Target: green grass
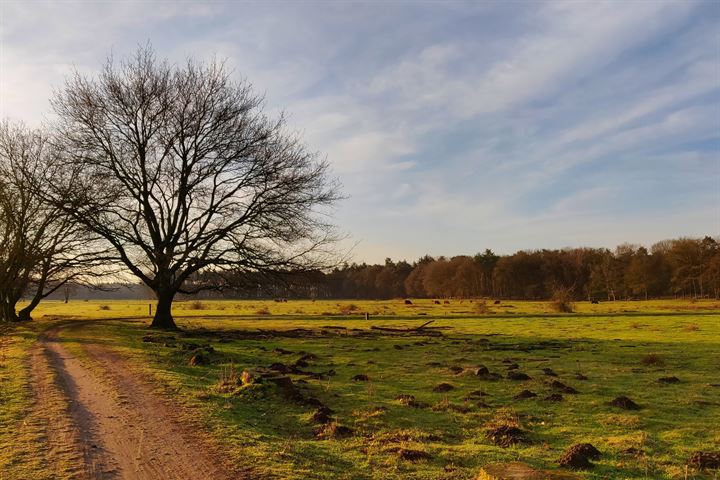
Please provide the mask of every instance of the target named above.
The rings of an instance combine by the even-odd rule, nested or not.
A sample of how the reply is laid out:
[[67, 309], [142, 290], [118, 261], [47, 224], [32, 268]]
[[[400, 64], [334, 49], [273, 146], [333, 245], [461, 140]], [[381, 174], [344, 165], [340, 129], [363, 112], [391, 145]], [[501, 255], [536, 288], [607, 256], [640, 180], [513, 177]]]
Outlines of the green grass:
[[[448, 327], [441, 339], [370, 334], [369, 325], [413, 326], [420, 320], [363, 320], [339, 318], [181, 319], [180, 323], [189, 335], [179, 342], [211, 343], [216, 351], [209, 366], [187, 367], [190, 352], [140, 341], [145, 332], [144, 324], [122, 322], [89, 326], [81, 335], [106, 338], [122, 348], [188, 406], [199, 411], [232, 460], [255, 465], [259, 472], [286, 478], [473, 478], [484, 464], [493, 461], [521, 460], [538, 467], [554, 468], [563, 449], [577, 442], [591, 442], [605, 454], [588, 478], [671, 478], [683, 474], [686, 460], [694, 450], [718, 450], [720, 434], [707, 426], [720, 424], [720, 388], [708, 386], [718, 382], [720, 330], [717, 315], [631, 316], [589, 317], [436, 319], [435, 326]], [[219, 394], [214, 389], [222, 369], [251, 369], [277, 362], [292, 363], [302, 351], [313, 353], [320, 358], [305, 369], [318, 372], [334, 369], [337, 374], [325, 380], [311, 380], [301, 387], [304, 395], [316, 397], [335, 411], [339, 422], [355, 430], [353, 437], [341, 440], [316, 440], [309, 417], [313, 409], [285, 400], [271, 387], [245, 387], [233, 393]], [[485, 425], [503, 415], [517, 416], [533, 443], [505, 449], [496, 446], [484, 438]], [[454, 375], [447, 367], [486, 365], [491, 371], [505, 374], [505, 358], [520, 364], [520, 370], [534, 377], [530, 382], [482, 381], [472, 375]], [[278, 333], [263, 339], [220, 341], [198, 328], [233, 332], [303, 328], [313, 333], [307, 337], [294, 338]], [[558, 404], [541, 400], [551, 392], [540, 369], [548, 366], [565, 382], [581, 392]], [[625, 411], [606, 405], [617, 395], [628, 395], [644, 408], [639, 411]], [[410, 462], [397, 458], [397, 447], [426, 451], [432, 456], [428, 461]], [[400, 405], [392, 399], [400, 393], [411, 394], [430, 407], [419, 409]], [[490, 408], [477, 407], [478, 400], [465, 401], [468, 392], [485, 390]], [[520, 401], [511, 398], [523, 388], [538, 392], [538, 398]], [[660, 385], [658, 377], [675, 375], [683, 381], [676, 385]], [[443, 381], [456, 387], [448, 393], [433, 393], [432, 388]], [[370, 382], [355, 382], [350, 379], [358, 373], [370, 376]], [[621, 453], [628, 448], [641, 449], [644, 455], [632, 456]], [[650, 353], [661, 360], [653, 365], [642, 361]], [[587, 382], [573, 379], [577, 370], [588, 376]], [[294, 352], [288, 356], [272, 352], [277, 347]], [[345, 326], [347, 331], [321, 328], [328, 325]], [[469, 412], [453, 411], [453, 407], [469, 407]]]
[[[395, 479], [475, 478], [483, 465], [495, 461], [523, 461], [537, 467], [554, 469], [563, 450], [574, 443], [590, 442], [604, 453], [593, 471], [579, 474], [585, 478], [684, 478], [686, 459], [696, 450], [720, 450], [720, 408], [720, 377], [720, 316], [710, 314], [716, 303], [668, 301], [578, 304], [579, 314], [540, 316], [550, 308], [542, 302], [509, 302], [520, 314], [473, 316], [470, 312], [458, 314], [462, 307], [421, 301], [410, 307], [397, 300], [385, 302], [208, 302], [200, 311], [177, 305], [178, 324], [185, 330], [174, 343], [209, 343], [216, 350], [207, 366], [187, 366], [192, 351], [142, 341], [148, 320], [96, 322], [63, 334], [70, 348], [81, 348], [82, 339], [104, 342], [128, 355], [135, 367], [154, 377], [160, 387], [208, 429], [232, 462], [254, 466], [259, 474], [292, 479], [310, 478]], [[355, 431], [346, 439], [317, 440], [313, 434], [312, 408], [287, 400], [271, 385], [255, 385], [220, 394], [215, 388], [223, 371], [266, 367], [275, 362], [293, 363], [304, 351], [319, 357], [303, 370], [319, 372], [335, 369], [336, 375], [298, 385], [305, 396], [317, 398], [334, 410], [337, 420]], [[132, 316], [142, 302], [73, 302], [45, 304], [40, 312], [46, 319], [67, 316], [91, 318]], [[517, 418], [532, 443], [506, 448], [497, 447], [484, 437], [486, 425], [503, 417]], [[519, 364], [521, 370], [534, 378], [529, 381], [483, 381], [471, 375], [455, 375], [448, 367], [487, 366], [491, 372], [507, 373], [505, 358]], [[433, 318], [443, 337], [399, 337], [368, 329], [371, 325], [416, 326]], [[556, 404], [543, 400], [551, 391], [541, 367], [554, 369], [560, 380], [581, 392]], [[643, 407], [640, 411], [625, 411], [606, 404], [618, 395], [627, 395]], [[399, 458], [397, 448], [427, 451], [430, 459], [413, 462]], [[428, 408], [405, 407], [393, 399], [399, 394], [411, 394]], [[468, 393], [483, 389], [489, 408], [476, 405], [481, 399], [466, 400]], [[514, 401], [513, 396], [525, 388], [538, 393], [538, 398]], [[432, 388], [443, 381], [456, 387], [447, 393], [434, 393]], [[659, 385], [660, 376], [679, 376], [681, 384]], [[340, 308], [351, 303], [359, 308], [351, 315], [339, 315]], [[385, 313], [366, 321], [357, 314], [365, 311]], [[265, 306], [274, 316], [251, 316]], [[367, 374], [370, 382], [351, 381], [356, 374]], [[642, 455], [623, 454], [628, 447], [642, 450]], [[308, 329], [303, 335], [293, 336], [291, 329]], [[578, 370], [589, 378], [584, 381], [574, 379]], [[689, 478], [706, 478], [691, 469]], [[247, 318], [223, 318], [215, 315], [239, 315]], [[275, 349], [290, 350], [291, 354], [275, 353]], [[98, 310], [99, 305], [109, 305], [111, 310]], [[258, 329], [265, 331], [264, 338], [257, 338]], [[345, 330], [323, 328], [341, 325]], [[416, 316], [419, 308], [428, 316]], [[305, 377], [290, 375], [295, 381]]]
[[[423, 316], [460, 317], [477, 317], [477, 300], [450, 300], [412, 299], [412, 305], [405, 305], [402, 299], [379, 301], [357, 300], [292, 300], [285, 302], [277, 302], [270, 300], [227, 300], [175, 301], [173, 309], [173, 315], [195, 317], [242, 316], [256, 317], [275, 316], [289, 316], [300, 318], [311, 316], [349, 316], [362, 317], [367, 311], [371, 316], [390, 317], [419, 317]], [[153, 312], [155, 300], [73, 300], [66, 304], [60, 301], [44, 301], [34, 312], [34, 318], [55, 317], [83, 318], [88, 319], [148, 316], [148, 306], [152, 304]], [[574, 302], [575, 315], [630, 314], [666, 314], [676, 312], [717, 313], [720, 309], [720, 300], [651, 300], [647, 301], [620, 301], [595, 304], [586, 301]], [[487, 316], [505, 317], [556, 314], [549, 301], [524, 301], [504, 300], [496, 305], [490, 299], [486, 304]]]

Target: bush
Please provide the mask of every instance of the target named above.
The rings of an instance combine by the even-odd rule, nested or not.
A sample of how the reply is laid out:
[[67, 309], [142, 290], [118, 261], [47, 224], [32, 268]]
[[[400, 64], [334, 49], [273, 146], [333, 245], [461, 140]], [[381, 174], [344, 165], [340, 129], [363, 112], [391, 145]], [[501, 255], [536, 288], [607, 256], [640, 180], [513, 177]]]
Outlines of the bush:
[[570, 313], [574, 312], [574, 306], [572, 302], [571, 290], [566, 288], [557, 288], [554, 292], [551, 303], [552, 308], [556, 311], [562, 313]]
[[188, 305], [188, 309], [193, 310], [204, 310], [206, 309], [206, 305], [201, 302], [202, 301], [196, 300], [191, 302]]
[[270, 315], [271, 313], [267, 307], [263, 307], [254, 312], [258, 315]]
[[349, 305], [344, 305], [340, 306], [340, 313], [347, 315], [360, 309], [359, 308], [358, 306], [354, 304], [347, 304]]
[[110, 310], [110, 306], [106, 305], [102, 305], [98, 307], [100, 308], [98, 309], [106, 311]]

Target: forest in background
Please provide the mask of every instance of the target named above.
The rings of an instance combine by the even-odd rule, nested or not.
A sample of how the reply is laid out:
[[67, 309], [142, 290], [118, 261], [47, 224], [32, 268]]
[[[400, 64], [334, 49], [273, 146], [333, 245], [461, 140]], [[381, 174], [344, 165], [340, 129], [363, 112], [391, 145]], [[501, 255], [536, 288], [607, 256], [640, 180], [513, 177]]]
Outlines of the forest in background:
[[[347, 263], [327, 272], [316, 271], [295, 275], [266, 277], [248, 272], [235, 274], [235, 288], [203, 292], [200, 298], [321, 298], [382, 299], [408, 297], [419, 298], [467, 298], [480, 297], [537, 300], [549, 299], [560, 290], [576, 300], [615, 300], [677, 297], [690, 298], [720, 298], [720, 240], [707, 236], [703, 238], [681, 238], [657, 242], [649, 248], [625, 243], [612, 250], [604, 248], [572, 248], [549, 250], [520, 251], [510, 255], [497, 255], [488, 249], [473, 256], [436, 257], [424, 256], [412, 263], [387, 259], [384, 264]], [[53, 298], [152, 298], [152, 293], [140, 285], [122, 284], [100, 291], [74, 286], [55, 294]]]

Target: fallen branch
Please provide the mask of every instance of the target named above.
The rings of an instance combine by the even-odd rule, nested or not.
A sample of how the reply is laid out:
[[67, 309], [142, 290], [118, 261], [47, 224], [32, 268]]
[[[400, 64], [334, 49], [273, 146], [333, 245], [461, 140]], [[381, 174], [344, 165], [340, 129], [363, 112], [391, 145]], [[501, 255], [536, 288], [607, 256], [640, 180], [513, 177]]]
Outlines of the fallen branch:
[[422, 330], [428, 325], [434, 322], [434, 320], [431, 320], [417, 327], [413, 328], [399, 328], [385, 327], [373, 326], [369, 327], [373, 330], [376, 330], [394, 332], [398, 332], [402, 333], [409, 332], [414, 332]]

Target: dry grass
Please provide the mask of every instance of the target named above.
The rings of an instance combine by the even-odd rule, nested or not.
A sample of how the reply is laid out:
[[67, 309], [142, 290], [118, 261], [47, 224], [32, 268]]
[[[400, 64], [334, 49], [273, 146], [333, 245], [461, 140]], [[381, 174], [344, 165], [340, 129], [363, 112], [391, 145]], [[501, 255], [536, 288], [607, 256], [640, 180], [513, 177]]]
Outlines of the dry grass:
[[656, 353], [648, 353], [642, 357], [641, 362], [645, 365], [657, 365], [659, 366], [664, 365], [665, 362], [662, 356]]
[[217, 384], [215, 386], [215, 390], [219, 393], [228, 393], [234, 391], [237, 387], [241, 385], [241, 381], [233, 362], [228, 367], [221, 367], [220, 374]]

